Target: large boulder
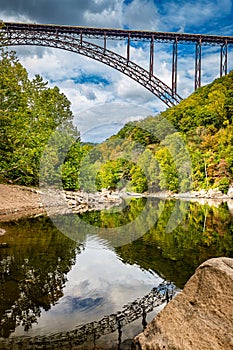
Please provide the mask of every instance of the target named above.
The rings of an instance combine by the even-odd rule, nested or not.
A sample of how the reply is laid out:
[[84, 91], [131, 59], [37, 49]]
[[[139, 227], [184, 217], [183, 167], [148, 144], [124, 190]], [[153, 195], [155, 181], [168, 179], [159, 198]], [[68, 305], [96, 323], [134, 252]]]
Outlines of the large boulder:
[[233, 350], [233, 259], [223, 257], [208, 260], [198, 267], [195, 273], [189, 280], [182, 291], [171, 301], [167, 305], [147, 327], [144, 332], [138, 335], [134, 340], [134, 344], [135, 349], [147, 350], [151, 349], [156, 350]]

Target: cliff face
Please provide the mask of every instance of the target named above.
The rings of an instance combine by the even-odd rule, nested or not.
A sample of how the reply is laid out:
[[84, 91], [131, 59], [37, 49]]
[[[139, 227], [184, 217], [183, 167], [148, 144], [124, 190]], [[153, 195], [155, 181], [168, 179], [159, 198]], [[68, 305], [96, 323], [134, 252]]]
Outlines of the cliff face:
[[195, 273], [186, 284], [182, 292], [177, 295], [146, 328], [145, 331], [137, 336], [134, 341], [134, 349], [147, 350], [233, 350], [233, 259], [223, 257], [208, 260], [197, 268]]

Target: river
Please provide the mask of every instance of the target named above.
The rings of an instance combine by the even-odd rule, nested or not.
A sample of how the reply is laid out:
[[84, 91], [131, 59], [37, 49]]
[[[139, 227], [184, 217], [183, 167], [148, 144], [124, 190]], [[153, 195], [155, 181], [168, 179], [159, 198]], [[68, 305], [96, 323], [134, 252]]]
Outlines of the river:
[[[98, 211], [90, 211], [75, 216], [86, 225], [82, 232], [80, 226], [73, 225], [69, 215], [54, 218], [42, 217], [21, 220], [14, 222], [0, 224], [1, 231], [6, 233], [0, 237], [0, 243], [7, 243], [8, 247], [0, 248], [0, 344], [10, 340], [12, 344], [25, 337], [44, 337], [45, 340], [60, 332], [64, 338], [66, 333], [81, 327], [84, 334], [88, 330], [88, 336], [79, 337], [79, 344], [76, 349], [87, 349], [95, 347], [129, 349], [132, 338], [141, 331], [147, 322], [162, 308], [164, 304], [141, 317], [130, 316], [132, 321], [121, 327], [117, 324], [111, 328], [111, 318], [136, 300], [140, 300], [164, 281], [170, 281], [174, 284], [175, 292], [179, 291], [194, 272], [196, 267], [208, 258], [222, 256], [233, 257], [233, 217], [226, 202], [216, 206], [203, 205], [176, 200], [165, 200], [149, 198], [128, 199], [121, 207]], [[60, 231], [59, 221], [72, 226], [72, 235]], [[95, 325], [95, 335], [90, 335], [90, 325]], [[69, 349], [73, 347], [60, 343], [60, 349]], [[106, 325], [100, 327], [100, 321]], [[36, 349], [35, 345], [29, 348]]]

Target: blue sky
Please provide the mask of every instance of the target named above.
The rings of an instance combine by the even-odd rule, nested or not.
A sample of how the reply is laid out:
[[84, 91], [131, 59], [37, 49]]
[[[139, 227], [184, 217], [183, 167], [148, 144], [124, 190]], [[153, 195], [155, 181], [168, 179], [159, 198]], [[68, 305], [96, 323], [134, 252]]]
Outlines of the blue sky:
[[[5, 21], [60, 24], [97, 27], [124, 28], [161, 31], [210, 34], [227, 35], [233, 35], [233, 7], [232, 0], [201, 0], [191, 1], [164, 0], [158, 1], [152, 0], [0, 0], [0, 18]], [[60, 50], [34, 47], [17, 47], [16, 50], [19, 58], [28, 71], [31, 77], [38, 73], [52, 86], [56, 85], [65, 93], [72, 103], [72, 108], [77, 125], [85, 136], [83, 140], [88, 141], [88, 130], [90, 129], [90, 141], [100, 140], [108, 137], [110, 132], [120, 127], [125, 121], [135, 119], [164, 110], [166, 106], [155, 96], [126, 76], [96, 61], [74, 54]], [[186, 97], [193, 91], [194, 79], [194, 47], [186, 45], [178, 48], [178, 92], [182, 97]], [[155, 58], [154, 73], [164, 82], [171, 86], [171, 46], [163, 44], [155, 44]], [[219, 48], [205, 47], [203, 51], [202, 70], [202, 79], [203, 85], [211, 81], [219, 75]], [[147, 69], [149, 62], [149, 45], [138, 46], [134, 44], [131, 50], [131, 59]], [[126, 48], [123, 42], [109, 42], [107, 47], [125, 56]], [[233, 70], [233, 47], [229, 52], [228, 68]]]

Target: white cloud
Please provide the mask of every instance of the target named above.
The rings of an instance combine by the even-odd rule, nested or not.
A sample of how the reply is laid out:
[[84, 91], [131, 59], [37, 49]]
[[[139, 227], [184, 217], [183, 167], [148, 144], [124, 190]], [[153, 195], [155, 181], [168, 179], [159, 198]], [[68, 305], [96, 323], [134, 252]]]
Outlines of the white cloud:
[[85, 141], [99, 142], [105, 139], [118, 131], [126, 122], [141, 119], [149, 115], [154, 114], [152, 110], [143, 106], [138, 105], [130, 103], [131, 102], [117, 102], [112, 102], [95, 105], [93, 107], [84, 109], [78, 112], [75, 118], [74, 122], [80, 131], [82, 140]]
[[[195, 32], [200, 32], [200, 26], [204, 26], [209, 25], [209, 21], [212, 21], [212, 23], [218, 18], [224, 17], [226, 14], [230, 14], [232, 9], [232, 5], [231, 0], [218, 0], [214, 2], [211, 0], [200, 0], [196, 1], [183, 1], [179, 2], [175, 1], [165, 1], [163, 8], [163, 13], [162, 20], [165, 26], [174, 30], [182, 29], [184, 32], [191, 27], [195, 28]], [[214, 27], [211, 28], [214, 30]]]
[[149, 0], [133, 0], [128, 6], [124, 8], [124, 23], [129, 27], [132, 29], [154, 30], [156, 31], [160, 30], [160, 18], [157, 7], [154, 2], [155, 1]]
[[92, 26], [109, 28], [122, 27], [122, 5], [123, 1], [109, 0], [106, 3], [106, 0], [99, 0], [94, 2], [97, 4], [102, 4], [102, 6], [105, 2], [105, 7], [99, 12], [93, 11], [91, 7], [85, 11], [83, 16], [84, 20], [87, 24]]

